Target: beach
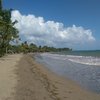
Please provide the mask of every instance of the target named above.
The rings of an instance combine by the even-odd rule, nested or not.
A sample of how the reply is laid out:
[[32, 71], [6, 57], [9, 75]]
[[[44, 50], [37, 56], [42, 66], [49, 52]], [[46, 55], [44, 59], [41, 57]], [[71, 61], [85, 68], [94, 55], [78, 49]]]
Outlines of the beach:
[[18, 55], [15, 54], [13, 55], [7, 55], [1, 58], [0, 59], [0, 100], [10, 100], [12, 97], [12, 100], [13, 100], [13, 96], [11, 95], [13, 95], [15, 91], [14, 88], [16, 87], [17, 83], [17, 74], [16, 73], [17, 65], [21, 59], [22, 55], [16, 54]]
[[2, 58], [0, 58], [0, 100], [99, 100], [100, 98], [100, 94], [93, 93], [82, 88], [73, 81], [70, 81], [72, 80], [66, 78], [66, 79], [56, 74], [45, 67], [39, 63], [37, 63], [33, 57], [33, 54], [29, 54], [25, 55], [21, 54], [16, 54], [12, 55], [9, 55]]

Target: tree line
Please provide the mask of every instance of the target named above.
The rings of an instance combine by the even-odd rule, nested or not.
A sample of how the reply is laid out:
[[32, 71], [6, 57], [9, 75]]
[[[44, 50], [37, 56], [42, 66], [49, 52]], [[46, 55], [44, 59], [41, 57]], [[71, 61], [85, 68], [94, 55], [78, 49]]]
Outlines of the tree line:
[[18, 45], [18, 44], [13, 45], [10, 43], [14, 41], [14, 40], [19, 38], [18, 31], [14, 26], [17, 22], [17, 20], [16, 20], [13, 22], [12, 23], [11, 17], [11, 13], [12, 9], [3, 9], [2, 4], [2, 0], [0, 0], [0, 57], [5, 55], [7, 53], [22, 53], [37, 52], [53, 52], [68, 51], [72, 49], [66, 48], [57, 48], [45, 46], [38, 46], [33, 43], [28, 44], [27, 41], [24, 42]]
[[[46, 46], [37, 46], [36, 44], [32, 43], [28, 44], [26, 40], [25, 42], [18, 45], [10, 45], [9, 48], [8, 52], [11, 53], [9, 52], [17, 53], [27, 53], [40, 52], [59, 52], [72, 50], [73, 49], [65, 48], [58, 48]], [[10, 50], [11, 51], [9, 51], [9, 50]]]

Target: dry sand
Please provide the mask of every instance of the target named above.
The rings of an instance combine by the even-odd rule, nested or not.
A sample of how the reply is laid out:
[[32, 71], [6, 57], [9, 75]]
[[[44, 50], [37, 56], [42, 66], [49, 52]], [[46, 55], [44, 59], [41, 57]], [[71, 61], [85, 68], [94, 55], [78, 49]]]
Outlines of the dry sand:
[[0, 100], [5, 100], [7, 98], [11, 97], [11, 96], [14, 91], [14, 89], [13, 89], [16, 85], [17, 82], [16, 77], [17, 77], [15, 73], [16, 67], [17, 62], [21, 59], [22, 55], [10, 55], [0, 58]]
[[[7, 58], [3, 58], [7, 60], [2, 61], [1, 59], [0, 61], [0, 100], [100, 100], [100, 94], [98, 94], [92, 93], [82, 89], [75, 83], [74, 82], [67, 79], [65, 79], [57, 75], [50, 71], [40, 64], [34, 61], [31, 55], [23, 55], [23, 58], [22, 55], [11, 55], [13, 56], [8, 56]], [[1, 70], [4, 70], [4, 72], [2, 71]], [[5, 67], [5, 68], [2, 67], [6, 66]]]

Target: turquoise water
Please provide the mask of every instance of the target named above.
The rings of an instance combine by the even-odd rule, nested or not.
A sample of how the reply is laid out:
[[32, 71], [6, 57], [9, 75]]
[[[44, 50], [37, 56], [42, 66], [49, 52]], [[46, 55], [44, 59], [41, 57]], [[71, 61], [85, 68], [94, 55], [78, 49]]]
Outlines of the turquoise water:
[[100, 57], [100, 50], [90, 50], [86, 51], [72, 51], [60, 52], [56, 54], [70, 55], [85, 56], [89, 56], [96, 57]]
[[[85, 64], [92, 65], [96, 65], [100, 66], [100, 51], [98, 50], [94, 50], [96, 51], [70, 51], [64, 52], [52, 53], [55, 54], [56, 59], [59, 55], [60, 57], [60, 58], [69, 60], [70, 61], [77, 63]], [[52, 56], [53, 58], [53, 55]]]
[[100, 51], [74, 51], [70, 52], [66, 52], [56, 53], [57, 54], [53, 53], [47, 53], [37, 54], [35, 57], [37, 61], [43, 64], [49, 69], [55, 73], [60, 75], [66, 78], [68, 78], [75, 81], [76, 82], [81, 86], [84, 88], [97, 93], [100, 93]]

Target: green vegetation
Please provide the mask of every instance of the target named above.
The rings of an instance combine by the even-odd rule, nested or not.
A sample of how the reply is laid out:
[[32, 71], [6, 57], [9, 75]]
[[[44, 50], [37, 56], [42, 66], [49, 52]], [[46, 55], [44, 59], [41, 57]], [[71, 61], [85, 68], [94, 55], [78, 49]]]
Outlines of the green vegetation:
[[12, 22], [11, 19], [11, 9], [7, 10], [2, 8], [2, 0], [0, 0], [0, 56], [2, 56], [7, 52], [7, 48], [9, 48], [9, 44], [11, 40], [12, 41], [14, 38], [18, 38], [18, 31], [14, 26], [14, 24], [18, 21]]
[[59, 52], [66, 51], [70, 51], [72, 49], [66, 48], [57, 48], [45, 46], [43, 46], [43, 48], [42, 46], [40, 50], [39, 48], [40, 52]]
[[10, 45], [9, 50], [9, 51], [13, 51], [10, 53], [14, 52], [12, 53], [24, 53], [24, 54], [28, 53], [41, 52], [59, 52], [66, 51], [70, 51], [73, 49], [65, 48], [57, 48], [45, 46], [41, 47], [43, 46], [38, 46], [32, 43], [28, 44], [26, 40], [25, 42], [19, 45]]
[[30, 44], [28, 44], [26, 40], [24, 43], [18, 44], [17, 45], [17, 41], [15, 45], [11, 45], [10, 41], [11, 43], [11, 41], [13, 42], [17, 37], [17, 39], [19, 38], [18, 34], [18, 30], [13, 26], [18, 22], [16, 21], [12, 22], [11, 19], [11, 12], [12, 10], [10, 9], [6, 10], [8, 9], [3, 9], [2, 6], [2, 0], [0, 0], [0, 57], [4, 56], [4, 54], [9, 53], [22, 53], [37, 52], [55, 52], [68, 51], [72, 49], [66, 48], [57, 48], [45, 46], [41, 47], [43, 46], [39, 46], [38, 48], [38, 46], [32, 43]]

